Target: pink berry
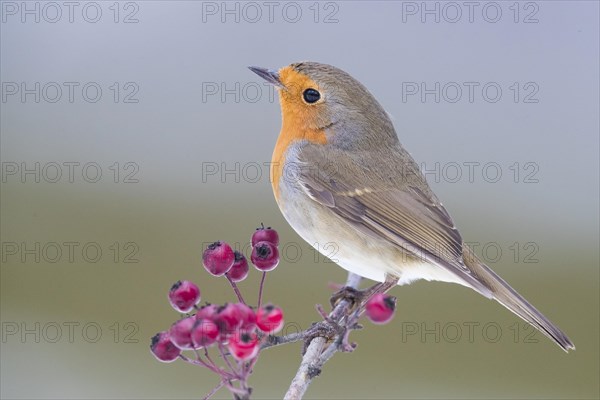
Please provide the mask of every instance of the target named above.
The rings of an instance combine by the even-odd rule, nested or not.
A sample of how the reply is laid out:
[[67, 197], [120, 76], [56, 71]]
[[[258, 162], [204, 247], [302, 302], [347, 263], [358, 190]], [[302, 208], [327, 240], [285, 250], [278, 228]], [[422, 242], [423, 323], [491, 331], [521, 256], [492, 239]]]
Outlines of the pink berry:
[[259, 351], [259, 341], [256, 333], [240, 331], [234, 334], [229, 341], [228, 348], [231, 354], [239, 361], [246, 361], [256, 357]]
[[249, 267], [247, 261], [245, 257], [241, 252], [234, 251], [235, 259], [233, 266], [231, 268], [226, 274], [233, 282], [240, 282], [246, 279], [247, 275], [248, 277]]
[[170, 338], [174, 345], [183, 350], [192, 349], [193, 347], [191, 336], [191, 333], [196, 321], [196, 317], [188, 317], [180, 320], [174, 323], [171, 327], [169, 331]]
[[253, 329], [256, 325], [256, 315], [252, 309], [248, 305], [241, 303], [236, 303], [235, 305], [238, 309], [241, 321], [240, 326], [240, 330], [249, 330]]
[[215, 316], [218, 312], [219, 306], [215, 304], [209, 304], [204, 306], [199, 309], [195, 316], [197, 320], [202, 319], [207, 319], [214, 320]]
[[278, 246], [279, 242], [279, 237], [277, 231], [269, 227], [265, 228], [261, 222], [261, 227], [257, 228], [253, 234], [251, 240], [252, 246], [255, 246], [259, 242], [264, 241], [272, 243], [274, 246]]
[[258, 270], [265, 272], [271, 271], [277, 267], [279, 260], [279, 253], [277, 248], [273, 243], [262, 241], [255, 244], [251, 256], [251, 260], [252, 262]]
[[230, 270], [234, 263], [235, 257], [233, 250], [226, 242], [218, 241], [209, 245], [203, 254], [203, 264], [207, 271], [213, 275], [217, 276], [221, 276]]
[[369, 299], [366, 305], [366, 315], [370, 321], [376, 324], [384, 324], [390, 321], [393, 317], [396, 305], [396, 297], [380, 293], [374, 295], [371, 299]]
[[195, 284], [189, 281], [177, 281], [171, 288], [168, 295], [170, 303], [175, 310], [184, 313], [190, 312], [194, 307], [194, 306], [200, 302], [200, 290]]
[[232, 303], [228, 303], [220, 307], [215, 315], [213, 320], [219, 328], [220, 333], [222, 339], [224, 339], [233, 333], [237, 329], [241, 326], [242, 322], [242, 314], [240, 310], [237, 305]]
[[192, 342], [195, 348], [204, 347], [210, 346], [212, 344], [216, 341], [219, 335], [219, 330], [217, 325], [212, 321], [208, 319], [202, 319], [196, 321], [191, 333]]
[[175, 346], [171, 340], [168, 332], [164, 331], [159, 333], [158, 333], [151, 339], [151, 343], [150, 348], [152, 353], [158, 360], [162, 362], [169, 363], [174, 361], [180, 356], [181, 350]]
[[267, 304], [259, 308], [256, 314], [256, 323], [258, 327], [261, 331], [269, 334], [273, 334], [281, 330], [284, 324], [283, 315], [282, 309], [271, 304]]

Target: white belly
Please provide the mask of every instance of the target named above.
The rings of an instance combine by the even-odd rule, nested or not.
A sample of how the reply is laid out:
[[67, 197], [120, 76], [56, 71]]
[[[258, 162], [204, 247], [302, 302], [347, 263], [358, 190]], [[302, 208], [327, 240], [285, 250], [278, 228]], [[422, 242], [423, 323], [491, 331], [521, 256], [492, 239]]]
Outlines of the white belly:
[[464, 282], [444, 268], [406, 256], [397, 247], [383, 239], [376, 239], [358, 231], [326, 207], [309, 198], [302, 188], [292, 183], [282, 180], [280, 188], [280, 198], [278, 203], [285, 218], [301, 237], [321, 253], [348, 271], [375, 281], [383, 282], [387, 274], [394, 275], [399, 278], [399, 285], [407, 284], [419, 279], [432, 280], [457, 283], [467, 286]]

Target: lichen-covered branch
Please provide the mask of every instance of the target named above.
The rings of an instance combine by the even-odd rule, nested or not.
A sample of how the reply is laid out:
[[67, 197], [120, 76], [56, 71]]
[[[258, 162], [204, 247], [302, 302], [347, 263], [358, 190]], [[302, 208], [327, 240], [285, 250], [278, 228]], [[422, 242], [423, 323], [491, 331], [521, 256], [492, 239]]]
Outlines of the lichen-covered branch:
[[[324, 363], [328, 361], [333, 355], [333, 354], [341, 349], [345, 338], [345, 334], [339, 333], [334, 342], [327, 346], [328, 341], [326, 337], [320, 336], [315, 337], [308, 343], [299, 368], [284, 398], [286, 400], [291, 400], [302, 399], [312, 380], [321, 373], [321, 369]], [[327, 317], [330, 322], [344, 328], [343, 318], [347, 317], [352, 305], [350, 301], [342, 299]], [[357, 289], [362, 279], [357, 275], [350, 273], [345, 286]]]

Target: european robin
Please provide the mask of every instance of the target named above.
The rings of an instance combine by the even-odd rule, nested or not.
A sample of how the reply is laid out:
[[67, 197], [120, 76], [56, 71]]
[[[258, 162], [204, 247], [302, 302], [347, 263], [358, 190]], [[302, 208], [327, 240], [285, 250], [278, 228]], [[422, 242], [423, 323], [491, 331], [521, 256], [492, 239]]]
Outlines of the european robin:
[[[275, 198], [284, 217], [303, 239], [313, 245], [334, 242], [336, 246], [335, 261], [346, 270], [372, 280], [402, 285], [420, 279], [458, 283], [473, 289], [487, 298], [494, 299], [553, 340], [566, 351], [576, 348], [566, 335], [479, 259], [464, 242], [450, 215], [432, 191], [415, 161], [400, 143], [390, 118], [379, 103], [363, 85], [347, 73], [333, 66], [314, 62], [302, 62], [289, 65], [277, 71], [254, 67], [249, 68], [277, 88], [282, 112], [282, 127], [273, 153], [270, 174]], [[323, 245], [316, 248], [323, 253]]]

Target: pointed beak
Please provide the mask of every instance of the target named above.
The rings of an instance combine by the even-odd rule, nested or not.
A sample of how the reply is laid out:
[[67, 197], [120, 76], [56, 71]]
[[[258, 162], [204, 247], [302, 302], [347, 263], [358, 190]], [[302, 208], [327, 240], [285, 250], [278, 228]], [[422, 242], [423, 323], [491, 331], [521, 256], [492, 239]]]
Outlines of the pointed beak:
[[280, 80], [279, 75], [276, 71], [270, 70], [265, 68], [250, 66], [249, 69], [271, 84], [277, 87], [283, 89], [287, 89]]

